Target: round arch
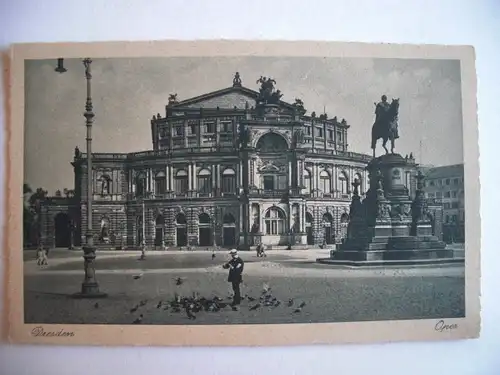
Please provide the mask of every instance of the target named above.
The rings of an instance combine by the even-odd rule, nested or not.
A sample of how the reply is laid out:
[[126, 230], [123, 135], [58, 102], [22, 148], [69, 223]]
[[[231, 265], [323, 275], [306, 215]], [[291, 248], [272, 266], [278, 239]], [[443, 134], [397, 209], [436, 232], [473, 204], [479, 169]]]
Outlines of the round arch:
[[211, 223], [211, 219], [209, 215], [206, 213], [200, 213], [198, 217], [198, 221], [200, 225], [209, 225]]
[[271, 235], [281, 235], [286, 233], [286, 216], [283, 210], [278, 207], [273, 206], [267, 210], [264, 216], [264, 220], [265, 224], [266, 234]]
[[278, 133], [272, 131], [262, 135], [258, 140], [255, 147], [258, 151], [265, 152], [279, 152], [288, 150], [289, 146], [288, 142], [285, 137]]
[[176, 215], [176, 224], [179, 225], [186, 225], [187, 223], [186, 219], [186, 215], [183, 213], [181, 212]]
[[223, 224], [226, 225], [235, 225], [235, 220], [234, 216], [230, 213], [226, 213], [223, 217]]

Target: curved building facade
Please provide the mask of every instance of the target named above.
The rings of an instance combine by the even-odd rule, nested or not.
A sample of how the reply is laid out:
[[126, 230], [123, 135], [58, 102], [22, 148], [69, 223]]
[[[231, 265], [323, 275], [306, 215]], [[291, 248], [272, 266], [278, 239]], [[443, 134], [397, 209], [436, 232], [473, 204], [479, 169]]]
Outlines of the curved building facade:
[[[152, 150], [133, 153], [94, 153], [92, 173], [86, 170], [86, 155], [76, 148], [73, 163], [75, 181], [75, 195], [71, 198], [50, 198], [44, 203], [42, 215], [42, 238], [47, 247], [72, 240], [76, 246], [85, 242], [87, 177], [93, 180], [93, 226], [97, 243], [107, 247], [138, 248], [144, 238], [148, 248], [197, 247], [221, 246], [248, 249], [260, 243], [278, 247], [303, 248], [339, 242], [346, 236], [352, 183], [357, 178], [360, 183], [360, 193], [364, 195], [369, 185], [365, 168], [372, 156], [348, 151], [348, 122], [313, 113], [308, 116], [302, 102], [298, 99], [292, 104], [282, 101], [280, 93], [269, 80], [261, 79], [261, 89], [257, 91], [244, 87], [237, 73], [231, 87], [181, 101], [171, 95], [164, 115], [158, 114], [151, 118]], [[414, 191], [413, 176], [406, 176], [405, 181], [412, 197]]]

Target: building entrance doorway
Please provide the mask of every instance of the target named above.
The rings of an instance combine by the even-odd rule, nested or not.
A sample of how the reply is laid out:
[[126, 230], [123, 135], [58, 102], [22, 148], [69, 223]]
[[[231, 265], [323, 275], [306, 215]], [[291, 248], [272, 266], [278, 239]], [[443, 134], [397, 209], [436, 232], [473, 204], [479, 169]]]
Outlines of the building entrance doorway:
[[330, 244], [334, 243], [333, 228], [333, 219], [331, 215], [332, 214], [327, 213], [323, 215], [323, 220], [324, 236], [324, 240], [326, 244]]
[[158, 215], [156, 219], [155, 233], [155, 237], [154, 244], [157, 247], [163, 247], [164, 241], [164, 219], [163, 215]]
[[230, 214], [226, 214], [223, 218], [223, 245], [226, 247], [230, 247], [235, 246], [236, 242], [236, 223], [234, 217]]
[[71, 245], [71, 230], [70, 225], [71, 223], [69, 215], [65, 213], [59, 213], [54, 217], [55, 225], [55, 247], [64, 247], [69, 248]]
[[310, 213], [306, 213], [306, 220], [305, 227], [306, 225], [307, 243], [308, 245], [312, 245], [314, 244], [313, 227], [313, 218], [311, 214]]
[[212, 244], [212, 234], [211, 221], [210, 217], [207, 213], [203, 213], [201, 214], [200, 214], [198, 219], [199, 231], [199, 246], [211, 246]]
[[179, 213], [176, 218], [176, 245], [179, 247], [183, 246], [187, 246], [187, 223], [185, 215], [183, 213]]

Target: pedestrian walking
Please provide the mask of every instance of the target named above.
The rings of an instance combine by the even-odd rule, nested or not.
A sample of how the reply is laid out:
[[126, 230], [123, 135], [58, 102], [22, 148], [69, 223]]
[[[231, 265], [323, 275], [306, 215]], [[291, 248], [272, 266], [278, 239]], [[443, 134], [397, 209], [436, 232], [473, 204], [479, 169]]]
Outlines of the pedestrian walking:
[[242, 275], [244, 267], [244, 261], [240, 258], [236, 249], [232, 249], [229, 253], [231, 258], [228, 262], [223, 265], [223, 269], [229, 269], [228, 280], [232, 287], [233, 291], [233, 301], [232, 305], [235, 307], [240, 304], [241, 300], [240, 284], [242, 283]]

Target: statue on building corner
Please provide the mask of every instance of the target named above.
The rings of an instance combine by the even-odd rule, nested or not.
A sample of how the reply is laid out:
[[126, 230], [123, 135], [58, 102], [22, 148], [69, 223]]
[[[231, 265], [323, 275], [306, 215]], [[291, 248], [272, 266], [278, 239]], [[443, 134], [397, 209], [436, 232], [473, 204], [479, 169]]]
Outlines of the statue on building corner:
[[81, 157], [81, 152], [78, 147], [77, 145], [74, 150], [74, 158], [77, 159]]
[[170, 94], [168, 100], [168, 105], [173, 105], [178, 103], [177, 97], [177, 93], [173, 93], [175, 94]]
[[262, 76], [255, 82], [261, 85], [259, 89], [259, 96], [256, 103], [267, 105], [265, 104], [278, 104], [280, 101], [283, 95], [280, 90], [275, 90], [275, 86], [276, 82], [274, 79]]

